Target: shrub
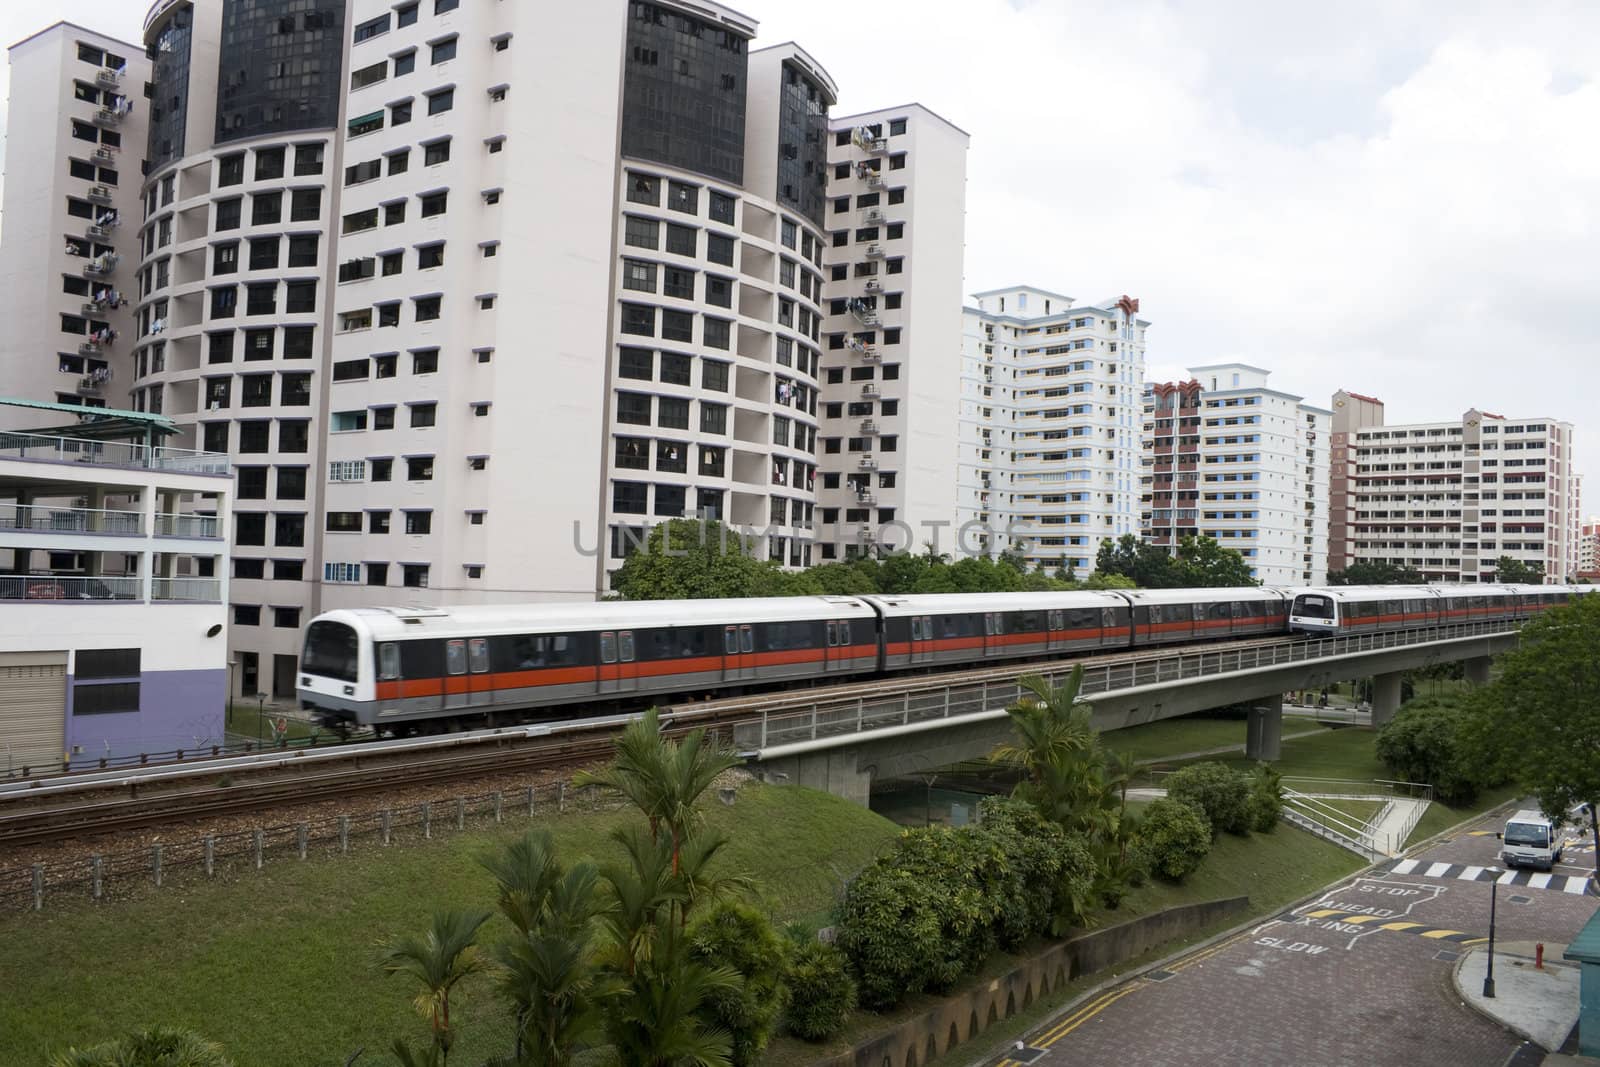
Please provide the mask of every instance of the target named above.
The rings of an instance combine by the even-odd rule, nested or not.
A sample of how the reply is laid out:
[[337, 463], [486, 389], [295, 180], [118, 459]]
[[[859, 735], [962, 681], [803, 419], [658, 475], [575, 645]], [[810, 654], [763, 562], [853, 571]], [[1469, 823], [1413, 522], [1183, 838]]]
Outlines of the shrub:
[[1282, 796], [1281, 775], [1267, 764], [1261, 764], [1251, 785], [1250, 804], [1252, 819], [1251, 828], [1257, 832], [1271, 832], [1276, 829], [1282, 810]]
[[1084, 839], [1043, 818], [1032, 805], [1011, 797], [988, 797], [980, 803], [980, 824], [974, 829], [980, 839], [996, 848], [998, 863], [987, 863], [978, 870], [984, 892], [998, 900], [993, 926], [999, 944], [1010, 951], [1048, 930], [1058, 914], [1072, 909], [1063, 905], [1087, 895], [1095, 876], [1094, 858]]
[[1174, 882], [1179, 882], [1199, 867], [1210, 850], [1212, 838], [1211, 828], [1204, 813], [1196, 807], [1178, 800], [1168, 798], [1154, 801], [1146, 810], [1139, 826], [1138, 849], [1141, 860], [1153, 874]]
[[1447, 804], [1470, 802], [1485, 782], [1483, 773], [1468, 756], [1465, 738], [1469, 714], [1465, 708], [1435, 703], [1417, 703], [1406, 706], [1378, 732], [1375, 745], [1376, 755], [1397, 778], [1407, 781], [1433, 784], [1436, 798]]
[[738, 988], [712, 991], [699, 1012], [708, 1029], [720, 1027], [730, 1033], [733, 1065], [740, 1067], [757, 1063], [770, 1039], [787, 994], [784, 978], [789, 952], [789, 943], [776, 932], [765, 916], [754, 908], [730, 899], [719, 902], [695, 921], [691, 933], [694, 954], [709, 966], [724, 965], [734, 968], [744, 980]]
[[826, 1040], [839, 1032], [856, 1005], [857, 987], [850, 974], [845, 954], [833, 945], [813, 941], [794, 947], [786, 976], [788, 995], [785, 1025], [789, 1032], [809, 1042]]
[[1168, 797], [1191, 804], [1205, 814], [1213, 834], [1224, 832], [1247, 834], [1251, 827], [1250, 783], [1244, 775], [1216, 762], [1207, 762], [1188, 766], [1168, 776], [1165, 782]]

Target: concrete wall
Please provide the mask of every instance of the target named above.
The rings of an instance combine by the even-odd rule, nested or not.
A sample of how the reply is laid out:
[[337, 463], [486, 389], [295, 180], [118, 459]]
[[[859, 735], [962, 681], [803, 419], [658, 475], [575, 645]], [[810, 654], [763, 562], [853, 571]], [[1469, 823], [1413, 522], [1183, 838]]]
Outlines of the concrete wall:
[[947, 999], [942, 1005], [911, 1019], [835, 1057], [816, 1061], [815, 1067], [920, 1067], [986, 1031], [990, 1025], [1032, 1005], [1034, 1001], [1076, 978], [1092, 974], [1138, 956], [1164, 942], [1192, 934], [1242, 910], [1249, 904], [1246, 896], [1174, 907], [1069, 939], [1050, 948], [979, 989]]

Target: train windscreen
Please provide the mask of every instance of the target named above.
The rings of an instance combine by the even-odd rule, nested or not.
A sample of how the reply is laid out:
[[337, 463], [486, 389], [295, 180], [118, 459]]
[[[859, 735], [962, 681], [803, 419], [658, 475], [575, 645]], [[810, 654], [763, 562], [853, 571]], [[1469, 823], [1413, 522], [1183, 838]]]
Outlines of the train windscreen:
[[1335, 615], [1333, 598], [1320, 595], [1301, 594], [1295, 598], [1291, 614], [1295, 616], [1329, 620], [1333, 619]]
[[353, 628], [345, 624], [331, 621], [315, 621], [308, 626], [300, 667], [303, 672], [352, 683], [357, 680], [358, 660], [358, 638]]

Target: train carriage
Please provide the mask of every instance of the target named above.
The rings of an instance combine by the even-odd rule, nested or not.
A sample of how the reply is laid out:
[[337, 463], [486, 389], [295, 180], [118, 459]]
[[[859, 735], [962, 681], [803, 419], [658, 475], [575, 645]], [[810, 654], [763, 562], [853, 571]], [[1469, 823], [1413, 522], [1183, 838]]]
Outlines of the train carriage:
[[1066, 592], [863, 596], [882, 616], [885, 669], [990, 661], [1001, 659], [1129, 647], [1129, 603], [1119, 594], [1100, 591]]
[[801, 678], [845, 676], [878, 670], [877, 615], [865, 602], [849, 596], [720, 600], [468, 606], [425, 610], [382, 608], [339, 610], [320, 615], [307, 629], [299, 682], [301, 702], [329, 720], [378, 725], [439, 719], [488, 718], [495, 713], [569, 704], [656, 698]]
[[1138, 590], [1121, 593], [1131, 603], [1134, 644], [1157, 645], [1229, 637], [1281, 634], [1286, 630], [1287, 601], [1282, 591], [1269, 587], [1221, 587], [1223, 588]]

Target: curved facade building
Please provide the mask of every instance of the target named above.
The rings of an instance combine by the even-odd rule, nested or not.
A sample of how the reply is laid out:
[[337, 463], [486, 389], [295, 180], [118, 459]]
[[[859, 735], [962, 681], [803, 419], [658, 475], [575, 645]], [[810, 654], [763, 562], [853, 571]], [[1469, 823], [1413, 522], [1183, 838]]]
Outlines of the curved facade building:
[[340, 104], [343, 4], [295, 1], [212, 3], [164, 0], [153, 8], [145, 30], [153, 67], [148, 159], [139, 227], [132, 407], [168, 415], [183, 428], [183, 445], [230, 454], [236, 476], [230, 644], [238, 694], [292, 695], [300, 625], [316, 610], [312, 584], [319, 520], [321, 401], [327, 313], [326, 272], [332, 249], [333, 192], [329, 180], [338, 159], [333, 126]]

